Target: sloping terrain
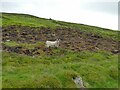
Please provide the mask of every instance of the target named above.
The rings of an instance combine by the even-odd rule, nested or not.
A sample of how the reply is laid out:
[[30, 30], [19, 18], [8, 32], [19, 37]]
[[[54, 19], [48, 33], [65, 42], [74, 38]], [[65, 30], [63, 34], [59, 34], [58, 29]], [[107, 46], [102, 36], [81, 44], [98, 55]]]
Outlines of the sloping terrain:
[[[107, 29], [79, 24], [65, 22], [49, 19], [39, 18], [34, 16], [22, 14], [15, 14], [3, 13], [2, 16], [3, 25], [2, 28], [2, 37], [3, 59], [3, 88], [24, 87], [35, 87], [39, 88], [41, 87], [45, 88], [52, 87], [57, 88], [55, 87], [75, 88], [76, 86], [72, 79], [73, 76], [81, 76], [84, 82], [84, 86], [88, 88], [107, 87], [107, 88], [112, 87], [116, 88], [118, 85], [118, 58], [119, 51], [118, 48], [119, 39], [118, 35], [118, 31], [114, 31]], [[50, 40], [53, 41], [57, 39], [61, 40], [59, 48], [47, 48], [45, 44], [46, 40]], [[104, 81], [104, 86], [103, 84]]]
[[[116, 49], [118, 49], [118, 42], [109, 38], [103, 38], [102, 36], [90, 33], [82, 32], [83, 31], [67, 28], [56, 28], [55, 30], [49, 29], [51, 28], [38, 27], [20, 26], [16, 26], [12, 25], [14, 26], [9, 26], [6, 28], [3, 27], [3, 42], [7, 41], [5, 40], [10, 40], [10, 42], [7, 42], [3, 44], [3, 49], [7, 51], [19, 53], [23, 53], [28, 55], [37, 54], [39, 53], [38, 50], [39, 49], [43, 51], [43, 52], [46, 51], [45, 41], [49, 40], [54, 41], [57, 39], [59, 39], [61, 40], [60, 47], [66, 49], [68, 49], [76, 51], [90, 50], [91, 51], [103, 50], [115, 53], [116, 53], [120, 52]], [[30, 50], [25, 48], [23, 44], [23, 46], [20, 45], [20, 43], [34, 44], [38, 42], [42, 42], [43, 44], [43, 46], [38, 45], [34, 47], [34, 48]], [[15, 43], [18, 45], [9, 46], [10, 43]]]

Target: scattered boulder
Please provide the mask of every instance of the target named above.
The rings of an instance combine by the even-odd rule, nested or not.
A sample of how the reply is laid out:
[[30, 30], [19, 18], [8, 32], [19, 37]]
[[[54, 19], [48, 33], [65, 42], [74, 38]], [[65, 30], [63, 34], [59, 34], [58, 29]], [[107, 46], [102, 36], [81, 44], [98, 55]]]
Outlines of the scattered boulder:
[[111, 52], [115, 54], [120, 53], [120, 50], [114, 50]]
[[73, 77], [73, 79], [72, 79], [76, 85], [78, 89], [79, 88], [84, 88], [84, 87], [83, 83], [82, 78], [77, 76], [78, 77]]

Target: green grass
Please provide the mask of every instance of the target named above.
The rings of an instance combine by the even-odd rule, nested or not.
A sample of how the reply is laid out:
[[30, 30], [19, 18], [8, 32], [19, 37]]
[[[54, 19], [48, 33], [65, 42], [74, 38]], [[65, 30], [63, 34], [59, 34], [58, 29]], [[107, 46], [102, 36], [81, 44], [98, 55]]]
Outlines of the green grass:
[[42, 18], [36, 17], [31, 15], [21, 14], [6, 13], [2, 13], [2, 23], [3, 27], [9, 26], [12, 25], [20, 25], [24, 26], [37, 27], [48, 27], [54, 30], [54, 29], [59, 27], [60, 28], [68, 28], [77, 29], [83, 31], [87, 33], [91, 33], [99, 35], [106, 38], [111, 38], [115, 40], [120, 40], [119, 36], [118, 38], [118, 32], [120, 31], [115, 31], [108, 29], [98, 27], [81, 24], [71, 23], [70, 22], [58, 21], [51, 19], [53, 20]]
[[20, 44], [14, 41], [10, 41], [8, 42], [3, 42], [3, 44], [7, 45], [5, 46], [10, 46], [10, 47], [14, 46], [18, 46]]
[[[57, 54], [59, 54], [59, 56], [54, 55], [52, 56], [48, 56], [40, 57], [42, 56], [37, 56], [34, 58], [30, 56], [20, 55], [15, 53], [11, 53], [3, 52], [3, 88], [31, 87], [50, 87], [54, 88], [56, 87], [75, 88], [76, 86], [72, 80], [72, 77], [75, 76], [81, 76], [83, 79], [84, 83], [87, 88], [101, 88], [99, 87], [108, 88], [113, 88], [118, 87], [118, 78], [117, 80], [118, 74], [118, 66], [117, 64], [118, 60], [118, 56], [110, 53], [101, 51], [99, 52], [93, 52], [85, 51], [77, 53], [70, 51], [64, 50], [64, 54], [61, 55], [59, 52], [62, 50], [61, 48]], [[55, 51], [57, 51], [56, 48]]]
[[5, 41], [7, 42], [3, 42], [4, 45], [10, 47], [18, 46], [23, 47], [27, 49], [34, 49], [34, 47], [36, 47], [44, 45], [44, 43], [42, 42], [38, 42], [33, 44], [23, 43], [18, 43], [14, 41], [8, 41], [10, 42]]
[[[37, 56], [34, 57], [21, 54], [19, 54], [11, 52], [11, 53], [3, 51], [2, 56], [2, 71], [3, 69], [2, 76], [2, 80], [3, 88], [55, 88], [75, 88], [76, 86], [72, 79], [73, 76], [80, 76], [83, 78], [84, 86], [88, 88], [117, 88], [118, 86], [118, 56], [117, 54], [113, 54], [109, 52], [103, 51], [97, 51], [95, 52], [87, 51], [76, 52], [61, 48], [54, 49], [53, 47], [52, 51], [53, 55], [48, 55], [40, 49], [35, 52], [41, 52], [41, 55]], [[2, 20], [2, 26], [5, 27], [13, 25], [19, 25], [33, 27], [39, 27], [52, 28], [50, 29], [54, 30], [57, 28], [69, 28], [79, 30], [83, 31], [82, 32], [94, 34], [101, 36], [105, 38], [110, 38], [116, 40], [120, 40], [118, 36], [118, 31], [114, 31], [107, 29], [91, 26], [80, 24], [66, 22], [47, 19], [43, 18], [39, 18], [34, 16], [23, 14], [3, 13], [2, 15], [2, 19], [0, 17], [0, 21]], [[33, 44], [23, 43], [18, 43], [14, 41], [11, 41], [7, 42], [3, 42], [4, 45], [10, 47], [14, 47], [18, 46], [23, 47], [26, 49], [33, 49], [40, 46], [45, 46], [45, 44], [40, 42], [37, 42]]]
[[[1, 62], [0, 65], [0, 89], [2, 89], [2, 64]], [[2, 51], [0, 51], [0, 56], [1, 60], [0, 61], [2, 62]]]

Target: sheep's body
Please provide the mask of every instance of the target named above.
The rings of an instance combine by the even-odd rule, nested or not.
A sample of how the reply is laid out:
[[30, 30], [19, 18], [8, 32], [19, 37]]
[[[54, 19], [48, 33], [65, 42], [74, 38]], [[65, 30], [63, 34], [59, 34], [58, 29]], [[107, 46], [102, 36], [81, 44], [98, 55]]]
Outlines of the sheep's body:
[[46, 47], [58, 47], [59, 45], [59, 40], [55, 40], [57, 41], [46, 41]]

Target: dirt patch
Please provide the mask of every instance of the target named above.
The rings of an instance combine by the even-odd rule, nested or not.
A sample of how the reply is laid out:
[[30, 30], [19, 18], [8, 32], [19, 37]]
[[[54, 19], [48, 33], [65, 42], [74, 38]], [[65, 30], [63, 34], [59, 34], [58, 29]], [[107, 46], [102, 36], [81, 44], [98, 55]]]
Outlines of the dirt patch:
[[[3, 42], [5, 42], [7, 40], [13, 41], [21, 43], [25, 43], [32, 44], [38, 42], [45, 42], [47, 40], [52, 40], [61, 39], [60, 48], [63, 48], [72, 50], [77, 51], [88, 50], [93, 51], [102, 50], [109, 51], [116, 54], [120, 52], [118, 49], [118, 42], [109, 38], [104, 38], [101, 36], [91, 33], [87, 33], [82, 31], [69, 28], [56, 28], [55, 30], [49, 29], [51, 28], [38, 27], [20, 26], [12, 25], [14, 26], [4, 27], [2, 29]], [[36, 47], [32, 50], [25, 49], [24, 47], [8, 47], [3, 45], [3, 50], [7, 51], [12, 52], [20, 53], [30, 55], [36, 54], [40, 54], [41, 53], [36, 51], [40, 50], [46, 54], [52, 54], [52, 50], [51, 49], [47, 49], [45, 46], [37, 47]]]

